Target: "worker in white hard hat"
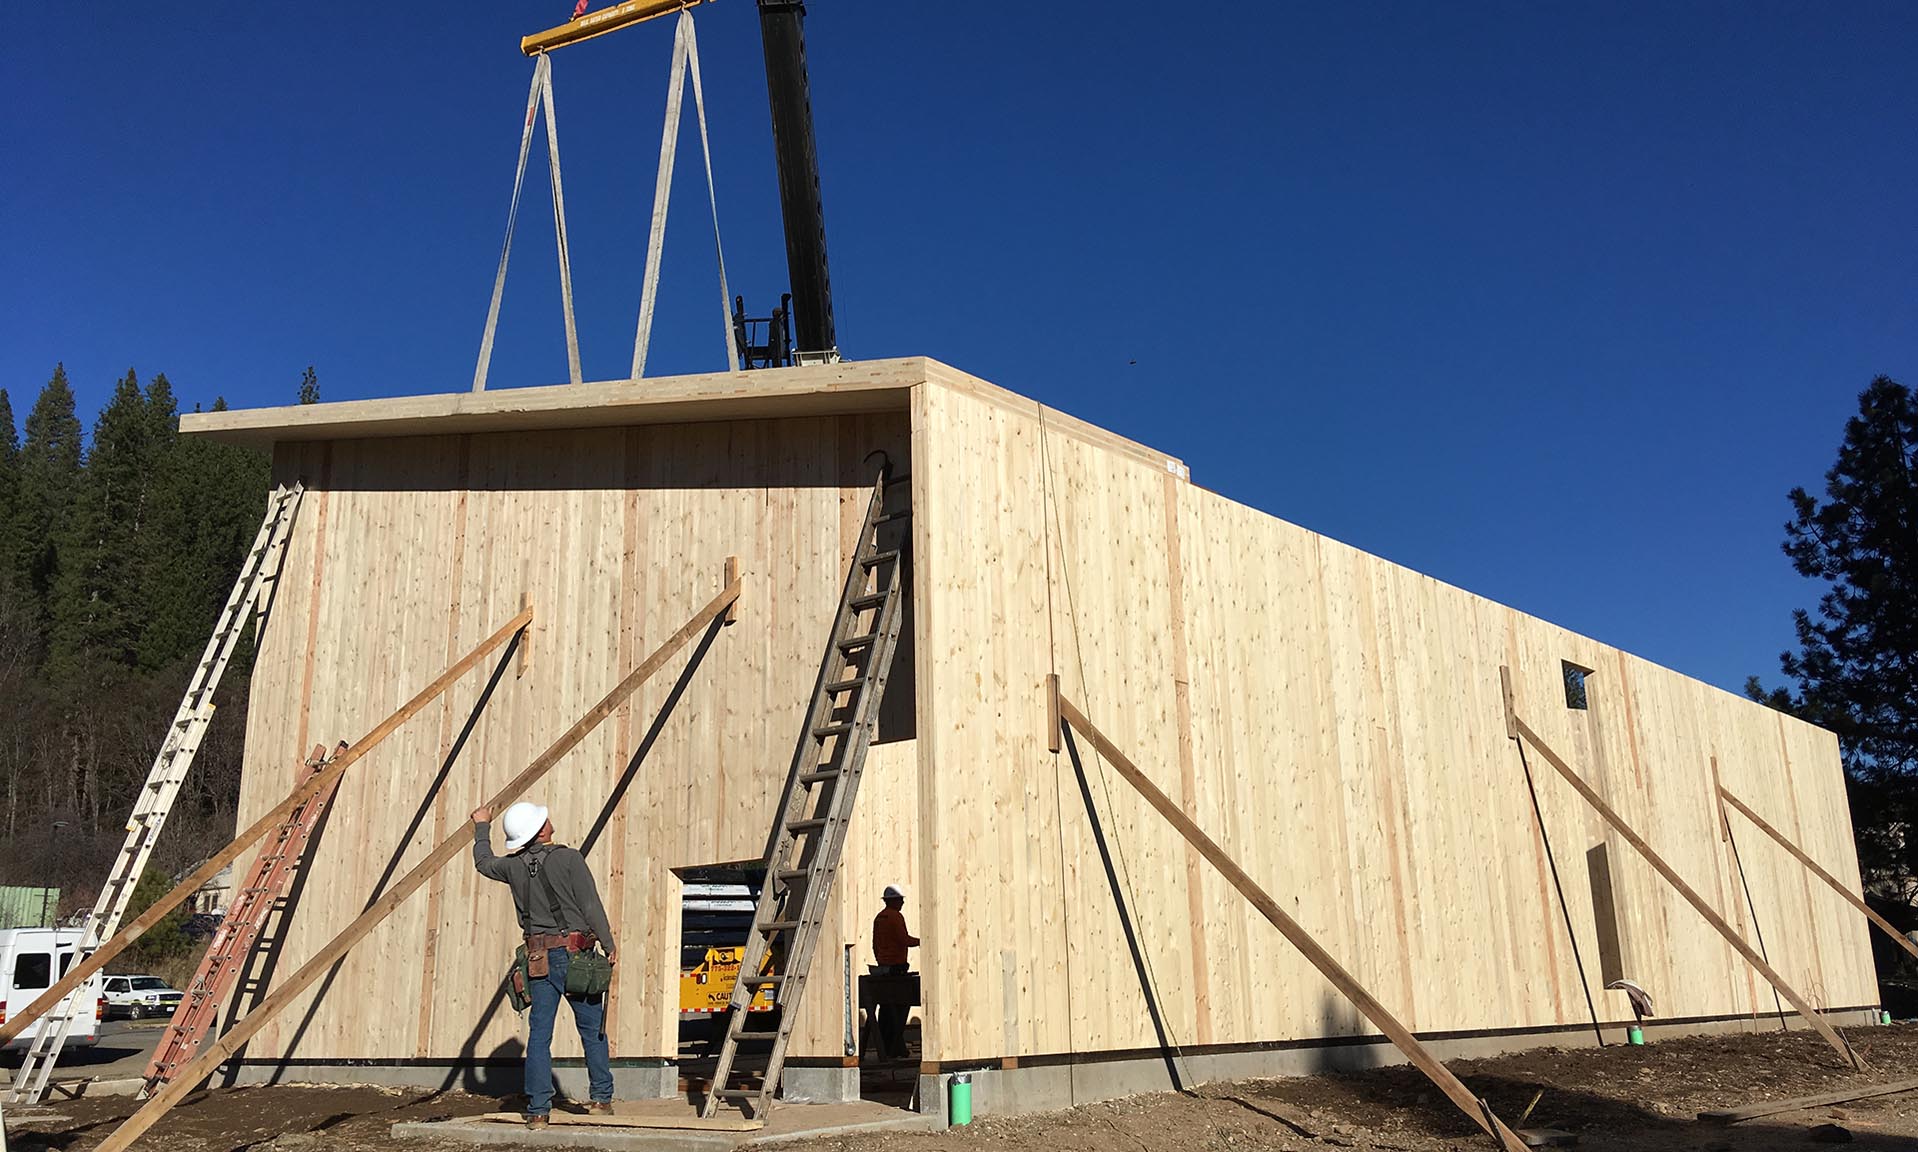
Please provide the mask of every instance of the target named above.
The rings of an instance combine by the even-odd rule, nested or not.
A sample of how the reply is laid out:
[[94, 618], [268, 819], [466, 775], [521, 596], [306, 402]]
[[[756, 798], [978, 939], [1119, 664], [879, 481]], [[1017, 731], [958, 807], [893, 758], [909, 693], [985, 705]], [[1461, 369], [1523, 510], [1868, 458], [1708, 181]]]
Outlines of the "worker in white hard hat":
[[[910, 934], [903, 914], [904, 894], [898, 885], [887, 885], [882, 892], [883, 909], [876, 915], [873, 925], [873, 949], [877, 972], [882, 975], [905, 974], [910, 971], [909, 949], [919, 946], [920, 940]], [[904, 1059], [908, 1054], [904, 1033], [911, 1009], [905, 1004], [881, 1003], [878, 1009], [878, 1021], [882, 1048], [888, 1059]]]
[[548, 1127], [554, 1091], [551, 1067], [551, 1039], [561, 999], [570, 1004], [588, 1068], [590, 1112], [611, 1114], [614, 1087], [604, 1026], [605, 994], [571, 995], [566, 989], [573, 956], [603, 944], [609, 964], [617, 964], [618, 953], [596, 885], [579, 850], [553, 843], [554, 829], [546, 807], [522, 801], [507, 808], [501, 818], [507, 856], [495, 856], [490, 843], [491, 810], [485, 806], [473, 811], [475, 866], [481, 874], [510, 886], [526, 948], [525, 972], [531, 1016], [525, 1070], [528, 1127]]

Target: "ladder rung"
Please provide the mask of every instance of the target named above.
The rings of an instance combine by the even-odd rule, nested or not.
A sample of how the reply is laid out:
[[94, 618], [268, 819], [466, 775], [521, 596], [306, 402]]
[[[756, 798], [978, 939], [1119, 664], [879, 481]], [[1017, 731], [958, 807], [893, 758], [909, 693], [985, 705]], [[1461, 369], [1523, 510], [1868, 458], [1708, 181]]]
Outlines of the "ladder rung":
[[768, 1031], [747, 1031], [736, 1024], [730, 1031], [730, 1037], [736, 1041], [752, 1041], [759, 1040], [772, 1041], [777, 1039], [779, 1035], [778, 1030]]
[[713, 1096], [723, 1099], [750, 1100], [760, 1098], [764, 1093], [764, 1088], [757, 1089], [717, 1089], [711, 1092]]
[[875, 632], [851, 637], [837, 642], [836, 647], [843, 652], [871, 645], [878, 639], [879, 634]]
[[838, 722], [814, 728], [811, 734], [818, 739], [824, 739], [828, 737], [846, 735], [853, 731], [856, 725], [851, 722]]
[[866, 682], [866, 678], [861, 675], [847, 679], [830, 683], [825, 686], [825, 693], [832, 694], [850, 690], [858, 687]]
[[899, 549], [893, 549], [876, 553], [859, 561], [863, 568], [871, 568], [898, 559], [901, 554]]
[[890, 598], [890, 592], [880, 592], [854, 598], [851, 602], [851, 608], [861, 611], [884, 604]]
[[798, 778], [801, 784], [811, 784], [838, 777], [841, 773], [841, 769], [832, 768], [818, 770], [801, 774]]
[[801, 869], [783, 870], [775, 873], [776, 878], [782, 883], [787, 883], [810, 876], [811, 869]]
[[799, 926], [800, 921], [795, 920], [769, 921], [758, 927], [763, 934], [771, 934], [776, 932], [790, 930]]
[[826, 818], [810, 818], [789, 822], [786, 826], [787, 830], [796, 833], [817, 831], [823, 829], [828, 822]]
[[766, 975], [742, 978], [741, 982], [751, 986], [778, 986], [783, 984], [786, 978], [782, 975]]
[[874, 519], [872, 523], [876, 525], [911, 518], [911, 513], [908, 509], [884, 514]]

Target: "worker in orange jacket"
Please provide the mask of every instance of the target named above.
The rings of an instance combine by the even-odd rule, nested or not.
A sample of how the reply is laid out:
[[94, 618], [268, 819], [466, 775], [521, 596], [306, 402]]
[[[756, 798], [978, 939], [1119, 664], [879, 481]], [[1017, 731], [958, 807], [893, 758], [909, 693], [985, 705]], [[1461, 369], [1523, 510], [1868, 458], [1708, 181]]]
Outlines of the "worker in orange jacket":
[[[920, 940], [910, 934], [903, 914], [904, 894], [898, 886], [888, 884], [882, 894], [884, 908], [876, 916], [873, 925], [873, 950], [878, 972], [882, 974], [904, 974], [910, 971], [908, 949], [920, 946]], [[878, 1009], [878, 1021], [882, 1048], [887, 1059], [904, 1059], [908, 1054], [904, 1034], [911, 1009], [907, 1005], [881, 1004]]]

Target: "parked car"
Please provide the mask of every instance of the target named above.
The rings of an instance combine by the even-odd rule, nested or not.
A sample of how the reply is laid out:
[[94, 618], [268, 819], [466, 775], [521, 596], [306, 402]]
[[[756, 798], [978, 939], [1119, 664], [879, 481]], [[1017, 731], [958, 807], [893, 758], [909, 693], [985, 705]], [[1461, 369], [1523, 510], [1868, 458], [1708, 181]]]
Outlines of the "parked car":
[[[0, 930], [0, 1022], [10, 1014], [21, 1012], [68, 970], [82, 933], [77, 929], [24, 928]], [[60, 1007], [77, 1014], [68, 1031], [65, 1046], [88, 1047], [98, 1042], [98, 1025], [105, 1007], [100, 978], [96, 975], [79, 986]], [[8, 1052], [24, 1051], [35, 1040], [44, 1024], [44, 1017], [5, 1045]]]
[[106, 977], [103, 989], [109, 1013], [123, 1014], [132, 1019], [139, 1020], [151, 1015], [172, 1015], [184, 995], [172, 988], [159, 978], [148, 975], [115, 975]]

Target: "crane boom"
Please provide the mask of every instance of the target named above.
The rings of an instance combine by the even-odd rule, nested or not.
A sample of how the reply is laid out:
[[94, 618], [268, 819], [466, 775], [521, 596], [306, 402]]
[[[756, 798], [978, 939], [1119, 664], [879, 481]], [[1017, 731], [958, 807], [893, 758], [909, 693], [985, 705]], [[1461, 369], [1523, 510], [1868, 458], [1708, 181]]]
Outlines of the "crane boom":
[[799, 363], [839, 360], [831, 296], [824, 223], [803, 31], [804, 5], [802, 0], [758, 0], [792, 303], [792, 331]]

